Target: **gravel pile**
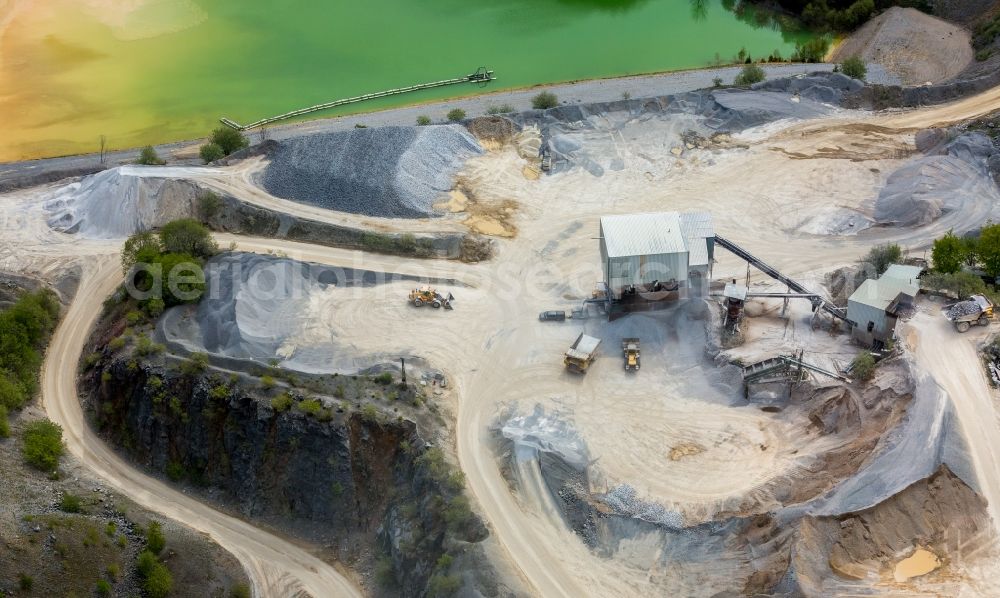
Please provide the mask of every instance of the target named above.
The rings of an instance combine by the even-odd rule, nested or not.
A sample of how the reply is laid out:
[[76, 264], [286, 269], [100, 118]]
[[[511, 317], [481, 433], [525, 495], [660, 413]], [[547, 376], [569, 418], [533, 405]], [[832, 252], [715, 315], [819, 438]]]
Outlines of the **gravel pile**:
[[[951, 142], [932, 149], [933, 155], [925, 155], [912, 161], [889, 176], [875, 203], [875, 221], [881, 224], [904, 226], [920, 226], [931, 222], [950, 212], [976, 210], [988, 213], [1000, 200], [1000, 195], [990, 173], [989, 161], [997, 153], [988, 137], [979, 133], [970, 133], [959, 136]], [[923, 138], [921, 142], [932, 146], [935, 140]]]
[[195, 212], [195, 201], [199, 188], [194, 183], [177, 177], [185, 175], [183, 169], [164, 167], [131, 165], [106, 170], [86, 177], [61, 188], [43, 205], [50, 227], [61, 232], [78, 234], [86, 238], [103, 239], [125, 238], [137, 232], [161, 226], [173, 220], [192, 216]]
[[973, 301], [962, 301], [954, 305], [948, 310], [947, 317], [952, 319], [966, 316], [979, 314], [981, 310], [977, 302]]
[[266, 190], [275, 196], [338, 211], [377, 217], [418, 218], [434, 215], [432, 206], [442, 195], [451, 190], [454, 176], [465, 160], [484, 151], [466, 129], [458, 125], [367, 128], [340, 132], [317, 134], [281, 141], [270, 155], [270, 162], [260, 181]]
[[613, 488], [601, 498], [607, 505], [620, 514], [663, 526], [672, 529], [681, 529], [683, 525], [683, 519], [679, 513], [668, 510], [660, 504], [639, 500], [637, 491], [631, 485], [623, 484]]

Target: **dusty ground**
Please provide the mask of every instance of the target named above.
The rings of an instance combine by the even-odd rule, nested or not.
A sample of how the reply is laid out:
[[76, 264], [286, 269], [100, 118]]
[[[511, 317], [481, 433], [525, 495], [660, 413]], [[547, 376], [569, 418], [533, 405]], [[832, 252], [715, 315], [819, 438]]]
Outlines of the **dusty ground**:
[[869, 21], [844, 41], [830, 57], [830, 62], [840, 62], [851, 56], [858, 55], [866, 62], [881, 65], [889, 76], [889, 80], [878, 82], [902, 85], [922, 85], [944, 81], [957, 75], [965, 69], [974, 58], [968, 30], [912, 8], [892, 7]]
[[[701, 562], [694, 577], [675, 569], [652, 580], [637, 559], [600, 559], [590, 552], [554, 513], [550, 498], [538, 484], [512, 496], [495, 462], [487, 428], [504, 412], [544, 406], [570, 421], [588, 447], [605, 484], [631, 483], [645, 496], [666, 503], [692, 521], [704, 521], [787, 472], [796, 460], [823, 452], [823, 443], [808, 443], [796, 427], [738, 402], [739, 391], [716, 380], [714, 369], [700, 358], [706, 334], [696, 308], [608, 323], [601, 320], [543, 324], [536, 319], [540, 310], [576, 306], [601, 276], [595, 234], [600, 215], [666, 209], [712, 211], [718, 231], [804, 281], [820, 281], [824, 272], [852, 262], [872, 244], [891, 240], [917, 251], [950, 227], [959, 232], [978, 226], [994, 206], [973, 206], [918, 229], [879, 228], [845, 235], [839, 210], [869, 216], [879, 187], [913, 152], [913, 130], [995, 109], [1000, 89], [957, 104], [893, 116], [846, 112], [815, 121], [777, 123], [739, 134], [731, 147], [671, 151], [681, 143], [668, 121], [638, 120], [606, 132], [597, 147], [614, 148], [598, 156], [610, 167], [598, 178], [579, 168], [537, 178], [525, 174], [526, 161], [508, 146], [469, 161], [459, 177], [469, 194], [485, 206], [517, 206], [507, 218], [518, 234], [499, 243], [495, 260], [477, 266], [420, 261], [259, 239], [237, 239], [244, 250], [280, 251], [298, 259], [384, 271], [453, 278], [464, 285], [453, 312], [414, 310], [401, 301], [403, 288], [386, 284], [368, 294], [361, 288], [341, 306], [350, 317], [336, 331], [361, 352], [417, 352], [448, 372], [456, 398], [458, 456], [480, 510], [490, 522], [497, 545], [541, 596], [614, 595], [663, 592], [665, 587], [698, 588], [698, 579], [722, 579], [733, 569]], [[71, 368], [48, 367], [44, 380], [45, 405], [51, 417], [64, 424], [71, 451], [122, 490], [143, 486], [135, 499], [212, 535], [247, 564], [258, 586], [279, 594], [302, 586], [319, 595], [352, 591], [348, 581], [317, 558], [241, 521], [233, 520], [134, 470], [94, 438], [79, 412]], [[3, 231], [0, 258], [5, 269], [45, 273], [82, 261], [85, 271], [80, 297], [54, 339], [48, 363], [74, 363], [101, 301], [119, 281], [115, 241], [92, 241], [53, 232], [45, 226], [39, 203], [47, 189], [0, 196]], [[971, 446], [977, 474], [997, 479], [996, 419], [988, 390], [978, 388], [969, 363], [934, 354], [932, 371], [946, 381]], [[749, 332], [772, 338], [769, 327], [831, 362], [847, 356], [842, 343], [807, 329], [798, 306], [788, 322], [762, 316]], [[560, 355], [581, 329], [604, 338], [604, 352], [586, 377], [565, 374]], [[253, 165], [205, 171], [205, 178], [253, 201], [274, 201], [253, 191], [247, 177]], [[643, 371], [636, 375], [623, 373], [615, 345], [620, 337], [637, 331], [643, 338]], [[743, 277], [746, 265], [720, 251], [715, 278]], [[461, 225], [461, 215], [428, 224], [385, 220], [369, 224], [386, 229]], [[935, 332], [930, 348], [969, 341], [948, 336]], [[1000, 503], [1000, 487], [982, 489], [994, 511]], [[914, 320], [920, 335], [940, 322]], [[640, 556], [647, 547], [638, 543], [628, 548]]]

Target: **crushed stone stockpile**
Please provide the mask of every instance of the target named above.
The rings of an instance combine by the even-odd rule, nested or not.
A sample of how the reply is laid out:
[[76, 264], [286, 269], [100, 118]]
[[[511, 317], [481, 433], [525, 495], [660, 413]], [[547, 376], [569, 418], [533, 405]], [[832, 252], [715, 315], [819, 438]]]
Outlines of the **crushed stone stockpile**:
[[333, 210], [376, 217], [419, 218], [434, 215], [433, 204], [452, 188], [453, 177], [467, 159], [484, 151], [464, 127], [457, 125], [441, 126], [365, 128], [348, 131], [310, 135], [279, 142], [270, 156], [270, 162], [259, 181], [267, 191], [280, 198], [306, 203]]
[[247, 360], [264, 363], [277, 358], [283, 367], [313, 373], [352, 373], [375, 364], [371, 357], [350, 355], [344, 350], [328, 322], [336, 317], [352, 287], [368, 287], [396, 280], [413, 280], [407, 277], [307, 263], [285, 258], [245, 253], [229, 253], [214, 258], [206, 265], [207, 293], [194, 310], [183, 306], [168, 310], [157, 324], [157, 334], [172, 350], [180, 352], [205, 352], [221, 359], [232, 359], [234, 367]]
[[928, 155], [917, 158], [894, 172], [890, 176], [875, 202], [874, 219], [881, 224], [904, 226], [918, 226], [927, 224], [951, 212], [981, 211], [984, 219], [996, 205], [1000, 205], [1000, 193], [990, 173], [989, 160], [998, 153], [990, 138], [980, 133], [967, 133], [931, 150]]
[[48, 225], [58, 231], [79, 234], [87, 238], [104, 239], [125, 238], [136, 232], [161, 226], [175, 219], [189, 217], [195, 213], [195, 199], [199, 190], [198, 186], [187, 180], [175, 178], [184, 174], [184, 169], [136, 166], [123, 166], [93, 174], [60, 189], [43, 207], [48, 217]]
[[[650, 145], [677, 146], [683, 133], [692, 132], [707, 138], [716, 133], [732, 133], [778, 120], [793, 118], [803, 119], [819, 117], [830, 113], [848, 93], [855, 92], [863, 87], [862, 83], [838, 73], [816, 73], [808, 75], [766, 81], [746, 89], [708, 89], [657, 97], [560, 106], [551, 109], [528, 111], [510, 117], [522, 127], [536, 126], [542, 131], [543, 145], [553, 158], [554, 171], [580, 166], [598, 178], [608, 171], [623, 170], [624, 164], [620, 159], [602, 164], [602, 141], [607, 139], [609, 130], [635, 137], [650, 136]], [[642, 125], [653, 118], [668, 122], [669, 131], [661, 131], [663, 122], [659, 123], [655, 134]]]

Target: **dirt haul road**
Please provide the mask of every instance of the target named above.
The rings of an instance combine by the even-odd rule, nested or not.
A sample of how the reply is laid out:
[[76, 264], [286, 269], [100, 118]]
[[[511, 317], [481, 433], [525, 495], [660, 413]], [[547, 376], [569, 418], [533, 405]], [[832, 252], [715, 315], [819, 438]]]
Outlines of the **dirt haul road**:
[[42, 401], [51, 420], [62, 426], [67, 449], [82, 463], [118, 490], [149, 510], [174, 519], [210, 536], [244, 565], [253, 584], [256, 596], [294, 596], [298, 595], [360, 597], [362, 593], [333, 567], [293, 544], [241, 520], [224, 514], [137, 470], [100, 439], [86, 421], [78, 398], [76, 374], [83, 347], [102, 309], [102, 303], [122, 281], [118, 255], [90, 259], [75, 299], [52, 338], [42, 373]]
[[1000, 532], [1000, 424], [994, 404], [995, 400], [985, 376], [982, 362], [976, 350], [976, 344], [982, 341], [987, 334], [977, 327], [965, 334], [957, 333], [951, 324], [941, 314], [920, 312], [907, 326], [906, 340], [921, 366], [927, 370], [950, 397], [967, 443], [982, 495], [987, 499], [989, 511], [996, 529]]

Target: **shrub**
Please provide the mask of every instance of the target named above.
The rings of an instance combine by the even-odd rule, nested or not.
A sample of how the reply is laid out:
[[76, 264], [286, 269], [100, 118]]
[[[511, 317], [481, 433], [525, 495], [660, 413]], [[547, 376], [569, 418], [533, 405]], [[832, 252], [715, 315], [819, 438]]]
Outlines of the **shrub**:
[[722, 87], [723, 85], [723, 79], [720, 77], [717, 77], [713, 78], [713, 87], [718, 88]]
[[993, 51], [991, 48], [984, 48], [976, 51], [975, 56], [975, 60], [981, 62], [987, 60], [992, 55]]
[[162, 165], [166, 162], [159, 157], [155, 149], [152, 146], [148, 145], [141, 149], [140, 153], [136, 161], [137, 164], [144, 165]]
[[71, 513], [79, 513], [82, 509], [82, 501], [80, 496], [69, 493], [64, 493], [60, 500], [59, 509], [64, 512]]
[[241, 583], [232, 587], [230, 594], [230, 598], [251, 598], [251, 592], [250, 587], [246, 584]]
[[121, 570], [120, 566], [116, 563], [112, 563], [107, 566], [106, 570], [106, 574], [108, 578], [114, 581], [118, 580], [121, 574]]
[[176, 483], [184, 479], [186, 475], [186, 471], [183, 465], [179, 461], [173, 460], [167, 464], [165, 472], [170, 480]]
[[165, 303], [162, 298], [154, 297], [145, 301], [143, 306], [148, 316], [152, 318], [160, 317], [165, 309]]
[[874, 246], [861, 260], [861, 264], [867, 268], [869, 268], [874, 272], [868, 272], [870, 278], [882, 275], [887, 270], [889, 266], [902, 260], [902, 248], [897, 244], [889, 243]]
[[432, 121], [430, 117], [425, 115], [421, 115], [416, 118], [416, 124], [419, 126], [425, 126], [430, 125]]
[[320, 414], [323, 408], [321, 402], [315, 398], [301, 401], [296, 405], [297, 409], [306, 414], [315, 417]]
[[201, 145], [199, 149], [199, 154], [204, 163], [207, 164], [221, 159], [226, 156], [226, 153], [220, 145], [213, 142], [212, 142]]
[[867, 351], [863, 351], [853, 359], [851, 372], [854, 377], [860, 380], [866, 381], [873, 378], [876, 367], [876, 363], [872, 354]]
[[143, 550], [139, 555], [137, 559], [137, 570], [141, 577], [147, 577], [158, 563], [156, 556], [147, 550]]
[[487, 110], [487, 114], [492, 115], [497, 115], [511, 113], [515, 111], [513, 107], [509, 104], [502, 104], [500, 105], [493, 105], [489, 106]]
[[386, 371], [381, 373], [374, 378], [375, 382], [382, 385], [388, 385], [392, 383], [393, 377], [391, 372]]
[[283, 393], [271, 400], [271, 406], [275, 411], [280, 413], [286, 411], [291, 407], [293, 400], [291, 396], [287, 393]]
[[209, 258], [217, 253], [218, 247], [211, 235], [210, 231], [205, 226], [193, 219], [186, 218], [172, 221], [163, 226], [159, 234], [160, 241], [165, 252], [180, 254], [189, 254], [196, 257]]
[[466, 116], [466, 114], [464, 110], [460, 108], [454, 108], [447, 113], [447, 119], [452, 122], [456, 122], [464, 120]]
[[101, 579], [97, 582], [95, 589], [96, 593], [100, 596], [110, 596], [111, 594], [112, 587], [109, 581]]
[[859, 56], [855, 55], [844, 60], [840, 67], [842, 73], [852, 78], [860, 80], [865, 80], [867, 72], [866, 66], [863, 60]]
[[170, 572], [164, 564], [160, 563], [156, 563], [143, 583], [143, 587], [150, 598], [166, 598], [172, 590], [173, 586], [173, 580]]
[[744, 66], [734, 80], [734, 85], [739, 86], [748, 86], [762, 81], [767, 77], [761, 67], [755, 64], [749, 64]]
[[260, 383], [263, 389], [271, 389], [275, 387], [276, 383], [275, 379], [271, 376], [265, 375], [260, 378]]
[[361, 416], [363, 420], [369, 423], [377, 423], [379, 420], [379, 413], [377, 409], [374, 405], [368, 404], [361, 408]]
[[159, 554], [165, 546], [165, 537], [162, 531], [162, 526], [159, 522], [154, 520], [149, 523], [146, 533], [146, 548], [154, 554]]
[[39, 420], [30, 423], [25, 428], [23, 434], [23, 443], [22, 452], [27, 463], [42, 471], [51, 472], [57, 468], [59, 459], [64, 451], [64, 445], [62, 439], [62, 427], [48, 420]]
[[447, 575], [438, 573], [432, 576], [428, 583], [428, 595], [432, 598], [445, 597], [454, 595], [461, 586], [461, 580], [459, 576], [455, 575]]
[[8, 417], [8, 412], [6, 407], [2, 404], [0, 404], [0, 439], [5, 438], [9, 438], [10, 432]]
[[182, 368], [183, 373], [194, 376], [205, 371], [209, 364], [209, 356], [203, 352], [196, 352], [189, 355], [187, 360], [183, 363]]
[[32, 577], [26, 574], [19, 574], [19, 579], [18, 583], [19, 587], [22, 591], [30, 592], [32, 590], [34, 581]]
[[222, 200], [215, 192], [207, 191], [199, 194], [196, 198], [198, 214], [203, 221], [211, 220], [219, 213], [222, 207]]
[[534, 109], [549, 109], [558, 106], [558, 98], [553, 92], [543, 91], [533, 97], [531, 102]]
[[238, 150], [248, 147], [249, 141], [241, 132], [226, 126], [213, 130], [209, 142], [218, 145], [227, 156]]
[[389, 557], [382, 556], [378, 559], [375, 566], [375, 578], [379, 585], [386, 588], [392, 588], [396, 586], [397, 582], [394, 571], [392, 561]]

